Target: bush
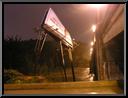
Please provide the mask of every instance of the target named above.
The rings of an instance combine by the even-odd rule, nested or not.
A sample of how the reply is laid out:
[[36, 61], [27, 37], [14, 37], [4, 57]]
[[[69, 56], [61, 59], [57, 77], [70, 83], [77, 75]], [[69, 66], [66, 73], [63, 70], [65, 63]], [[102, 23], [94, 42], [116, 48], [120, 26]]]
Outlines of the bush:
[[16, 79], [17, 81], [17, 77], [20, 77], [24, 75], [16, 70], [12, 69], [7, 69], [9, 70], [5, 69], [4, 70], [4, 83], [13, 83]]
[[9, 70], [4, 70], [4, 83], [40, 83], [48, 81], [47, 80], [45, 77], [41, 76], [25, 76], [21, 73], [16, 70], [12, 69], [7, 69]]

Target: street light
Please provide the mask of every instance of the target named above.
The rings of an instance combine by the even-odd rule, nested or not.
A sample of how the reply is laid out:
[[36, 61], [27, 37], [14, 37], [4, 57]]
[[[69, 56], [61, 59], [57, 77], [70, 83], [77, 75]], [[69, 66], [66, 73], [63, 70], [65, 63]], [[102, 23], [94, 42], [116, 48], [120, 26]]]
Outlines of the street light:
[[96, 25], [92, 25], [92, 31], [95, 32], [96, 30]]
[[90, 57], [92, 55], [93, 49], [91, 46], [90, 51]]
[[106, 4], [90, 4], [91, 7], [96, 8], [100, 8]]
[[90, 49], [90, 52], [94, 51], [93, 50], [92, 46]]
[[[102, 74], [101, 73], [101, 59], [102, 55], [100, 54], [102, 54], [101, 45], [101, 39], [99, 38], [101, 38], [98, 33], [100, 32], [99, 28], [101, 25], [101, 19], [100, 15], [101, 11], [102, 10], [105, 8], [106, 9], [105, 5], [106, 7], [106, 4], [91, 4], [90, 7], [93, 7], [94, 11], [95, 9], [96, 15], [96, 25], [92, 25], [92, 29], [94, 37], [94, 45], [95, 43], [94, 48], [95, 54], [96, 58], [95, 56], [96, 60], [94, 68], [97, 68], [94, 70], [97, 70], [93, 73], [96, 75], [95, 80], [99, 80], [100, 79]], [[102, 7], [102, 9], [100, 8]]]
[[[93, 42], [93, 46], [95, 44], [96, 40], [96, 35], [95, 37], [96, 33], [95, 35], [96, 31], [96, 27], [97, 29], [96, 25], [92, 25], [92, 29], [94, 37]], [[92, 43], [91, 42], [91, 44], [92, 44]]]
[[92, 53], [90, 50], [90, 55], [91, 57]]
[[93, 40], [91, 43], [91, 46], [95, 45], [94, 44]]
[[92, 28], [91, 28], [94, 34], [93, 33], [94, 37], [93, 41], [90, 42], [92, 43], [90, 43], [92, 47], [90, 49], [90, 56], [91, 56], [93, 51], [93, 47], [95, 43], [96, 40], [95, 37], [96, 25], [92, 25]]
[[90, 51], [93, 51], [93, 48], [91, 46]]

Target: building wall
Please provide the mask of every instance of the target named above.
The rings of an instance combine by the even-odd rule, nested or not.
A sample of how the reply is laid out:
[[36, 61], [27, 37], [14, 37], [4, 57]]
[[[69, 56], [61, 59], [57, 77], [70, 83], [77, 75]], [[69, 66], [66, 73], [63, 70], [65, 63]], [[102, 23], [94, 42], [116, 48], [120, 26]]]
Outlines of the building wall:
[[[97, 33], [100, 33], [96, 35], [96, 50], [95, 52], [96, 56], [91, 59], [93, 59], [97, 60], [95, 61], [97, 76], [97, 80], [118, 80], [123, 79], [124, 58], [123, 59], [124, 50], [123, 44], [124, 45], [124, 14], [124, 4], [120, 4], [119, 6], [113, 14], [111, 18], [110, 16], [109, 19], [107, 19], [106, 23], [103, 23], [99, 29]], [[92, 67], [94, 62], [94, 60], [91, 60]], [[106, 28], [103, 28], [104, 27]]]
[[107, 75], [107, 79], [112, 80], [119, 80], [123, 79], [124, 73], [124, 33], [123, 31], [120, 33], [115, 37], [104, 45], [104, 48], [105, 52], [104, 50], [106, 57], [105, 61], [104, 59], [105, 65], [105, 71]]
[[96, 66], [99, 66], [99, 72], [100, 70], [99, 76], [99, 80], [118, 80], [123, 79], [124, 65], [124, 14], [125, 16], [124, 11], [124, 6], [125, 5], [121, 4], [120, 5], [115, 12], [109, 21], [109, 23], [105, 29], [101, 38], [103, 40], [100, 40], [101, 42], [99, 46], [100, 46], [99, 52], [100, 50], [100, 55], [99, 57], [101, 62], [100, 63], [100, 64]]

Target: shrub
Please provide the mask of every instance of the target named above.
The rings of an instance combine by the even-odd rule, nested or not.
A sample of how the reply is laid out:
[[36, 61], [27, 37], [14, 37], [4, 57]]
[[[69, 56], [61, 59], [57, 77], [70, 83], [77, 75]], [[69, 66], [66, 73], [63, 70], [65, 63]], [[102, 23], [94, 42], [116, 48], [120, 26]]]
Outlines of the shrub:
[[17, 81], [17, 77], [20, 77], [24, 75], [16, 70], [12, 69], [4, 69], [4, 83], [13, 83], [16, 79]]

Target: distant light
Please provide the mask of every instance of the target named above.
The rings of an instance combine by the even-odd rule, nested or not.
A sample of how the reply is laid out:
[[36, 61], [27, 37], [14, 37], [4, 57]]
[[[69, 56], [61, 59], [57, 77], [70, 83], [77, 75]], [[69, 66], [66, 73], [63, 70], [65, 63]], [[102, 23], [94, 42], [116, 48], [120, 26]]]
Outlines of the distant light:
[[96, 30], [96, 25], [92, 25], [92, 31], [95, 32]]
[[90, 48], [90, 52], [94, 51], [93, 50], [93, 48]]
[[88, 5], [94, 8], [100, 8], [104, 6], [106, 4], [90, 4]]
[[91, 76], [89, 80], [90, 80], [91, 83], [94, 79], [94, 76], [96, 75], [92, 74], [91, 75]]
[[93, 40], [91, 43], [91, 46], [95, 45], [94, 44]]
[[97, 92], [91, 92], [88, 94], [97, 94]]
[[92, 55], [92, 51], [90, 51], [90, 57]]
[[74, 40], [75, 40], [75, 38], [71, 39]]

